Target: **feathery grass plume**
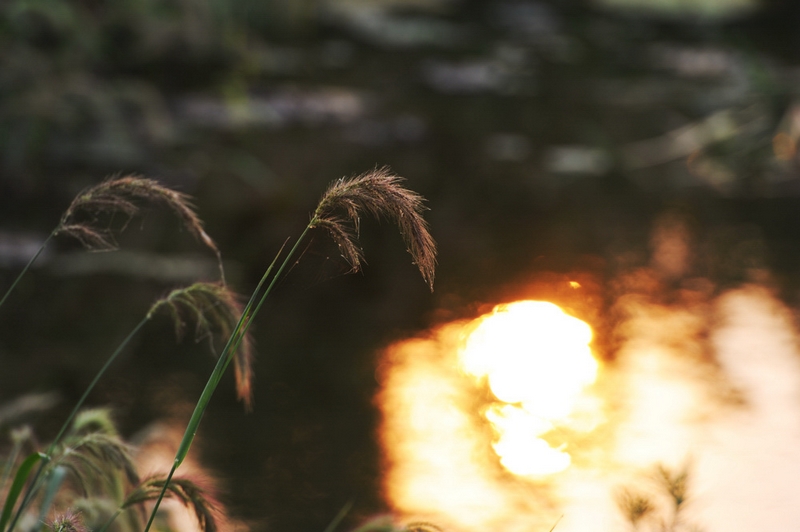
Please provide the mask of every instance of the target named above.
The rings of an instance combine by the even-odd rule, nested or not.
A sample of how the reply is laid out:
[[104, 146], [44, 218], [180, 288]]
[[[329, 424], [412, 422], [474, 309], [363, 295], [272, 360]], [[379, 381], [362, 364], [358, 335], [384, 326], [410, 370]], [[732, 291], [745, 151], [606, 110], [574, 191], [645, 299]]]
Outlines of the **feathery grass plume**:
[[[225, 283], [225, 277], [221, 254], [216, 244], [204, 230], [202, 221], [197, 215], [188, 195], [176, 191], [162, 185], [156, 181], [148, 178], [130, 176], [110, 179], [86, 189], [77, 195], [63, 214], [58, 225], [48, 236], [0, 300], [0, 308], [54, 236], [64, 234], [76, 239], [89, 249], [115, 249], [116, 245], [109, 229], [97, 227], [93, 217], [99, 214], [121, 212], [130, 217], [140, 211], [135, 200], [146, 200], [165, 205], [178, 215], [183, 224], [193, 236], [214, 252], [217, 259], [221, 282]], [[81, 221], [81, 215], [90, 217], [89, 221]]]
[[[432, 290], [436, 263], [436, 245], [421, 214], [425, 209], [422, 197], [402, 187], [400, 177], [390, 174], [387, 169], [380, 169], [351, 179], [341, 179], [333, 183], [324, 194], [306, 227], [285, 256], [274, 274], [272, 270], [282, 256], [283, 248], [279, 251], [255, 288], [217, 362], [196, 405], [177, 450], [173, 464], [159, 496], [156, 500], [144, 532], [149, 532], [161, 501], [173, 476], [189, 452], [203, 415], [227, 367], [266, 299], [310, 230], [316, 227], [325, 227], [337, 242], [345, 257], [356, 270], [360, 266], [361, 254], [354, 235], [349, 232], [344, 220], [333, 215], [335, 210], [343, 208], [357, 233], [360, 223], [360, 213], [364, 211], [377, 217], [385, 216], [395, 221], [424, 279]], [[262, 285], [270, 281], [262, 292]]]
[[132, 200], [141, 199], [164, 204], [176, 213], [188, 230], [199, 240], [217, 254], [220, 252], [214, 242], [205, 231], [202, 223], [191, 204], [189, 196], [166, 187], [152, 179], [132, 176], [105, 180], [97, 185], [87, 188], [75, 198], [64, 213], [56, 232], [73, 236], [89, 247], [110, 248], [115, 247], [111, 237], [106, 230], [93, 228], [88, 222], [82, 223], [76, 221], [76, 215], [82, 211], [88, 214], [122, 212], [130, 216], [136, 214], [139, 208]]
[[[116, 431], [112, 425], [109, 432], [109, 424], [113, 425], [108, 411], [104, 412], [100, 409], [74, 422], [81, 414], [81, 408], [96, 384], [130, 341], [149, 320], [150, 316], [145, 316], [134, 328], [112, 354], [98, 372], [68, 416], [58, 433], [48, 447], [45, 453], [39, 453], [42, 458], [32, 479], [28, 484], [24, 495], [8, 528], [5, 532], [12, 532], [21, 516], [34, 499], [44, 478], [43, 474], [48, 467], [58, 467], [58, 463], [52, 464], [53, 458], [58, 451], [63, 453], [67, 446], [60, 442], [71, 428], [71, 441], [90, 430], [94, 430], [110, 438], [116, 438]], [[68, 463], [63, 466], [74, 474], [80, 484], [85, 477], [81, 476], [81, 470], [75, 463]], [[84, 462], [85, 466], [90, 468], [97, 465], [78, 456], [77, 462]]]
[[632, 524], [634, 528], [638, 527], [638, 523], [643, 519], [650, 515], [655, 509], [654, 505], [648, 497], [642, 494], [625, 489], [618, 493], [616, 497], [617, 506], [628, 521]]
[[[104, 458], [122, 465], [130, 483], [135, 484], [133, 475], [136, 471], [125, 466], [127, 455], [97, 453], [103, 448], [90, 445], [86, 450], [82, 446], [93, 443], [89, 439], [79, 446], [74, 443], [77, 437], [88, 431], [97, 439], [108, 438], [107, 444], [117, 436], [107, 411], [100, 410], [81, 412], [80, 408], [98, 381], [133, 337], [162, 308], [166, 308], [173, 315], [178, 333], [184, 331], [187, 315], [197, 321], [197, 334], [211, 335], [213, 329], [218, 329], [223, 337], [229, 338], [218, 363], [224, 368], [233, 358], [237, 380], [237, 392], [248, 408], [251, 404], [252, 376], [252, 353], [250, 337], [241, 328], [243, 322], [247, 322], [246, 315], [247, 309], [242, 309], [234, 294], [221, 283], [197, 283], [186, 288], [174, 290], [166, 297], [158, 300], [108, 359], [83, 394], [46, 452], [16, 512], [7, 532], [11, 532], [26, 508], [31, 504], [39, 489], [46, 469], [51, 466], [55, 455], [55, 465], [63, 465], [84, 491], [97, 485], [91, 483], [91, 478], [102, 478]], [[109, 488], [120, 490], [120, 478], [108, 477]], [[71, 436], [60, 446], [61, 439], [71, 426]], [[58, 458], [59, 452], [70, 458], [61, 463]]]
[[54, 532], [88, 532], [88, 529], [84, 523], [82, 518], [79, 512], [68, 511], [65, 513], [57, 516], [48, 527]]
[[[187, 287], [174, 290], [154, 304], [148, 313], [150, 317], [163, 308], [167, 310], [173, 319], [176, 334], [179, 338], [185, 333], [187, 318], [193, 319], [196, 324], [196, 338], [208, 337], [213, 346], [213, 335], [215, 331], [223, 338], [229, 338], [234, 332], [244, 309], [237, 296], [222, 283], [198, 282]], [[237, 394], [238, 398], [243, 401], [248, 410], [252, 408], [253, 353], [251, 335], [244, 334], [233, 357]]]
[[186, 229], [196, 238], [215, 253], [223, 281], [224, 277], [221, 255], [217, 245], [205, 231], [201, 220], [197, 215], [188, 195], [176, 191], [164, 186], [153, 179], [131, 176], [107, 180], [78, 194], [64, 213], [54, 233], [72, 236], [89, 249], [112, 249], [116, 247], [113, 237], [107, 229], [94, 227], [91, 222], [81, 222], [77, 220], [79, 213], [94, 215], [101, 213], [121, 212], [131, 217], [140, 210], [133, 200], [146, 200], [165, 205], [177, 214]]
[[94, 488], [99, 488], [97, 480], [105, 480], [108, 487], [115, 487], [119, 478], [118, 473], [122, 473], [124, 477], [131, 485], [139, 484], [139, 477], [131, 453], [131, 448], [118, 437], [100, 433], [89, 433], [72, 438], [67, 438], [54, 464], [63, 466], [69, 471], [82, 491], [87, 494]]
[[[6, 531], [11, 532], [37, 496], [37, 492], [46, 484], [45, 494], [41, 504], [40, 521], [49, 509], [65, 477], [70, 476], [73, 480], [72, 486], [85, 495], [94, 498], [109, 498], [119, 503], [122, 499], [127, 485], [135, 485], [139, 483], [139, 477], [134, 464], [129, 446], [118, 437], [114, 428], [110, 430], [115, 434], [108, 434], [109, 430], [105, 421], [111, 422], [107, 412], [98, 409], [88, 413], [72, 427], [77, 430], [69, 434], [60, 445], [51, 445], [46, 454], [37, 452], [31, 456], [40, 458], [38, 472], [27, 480], [28, 487]], [[13, 507], [13, 500], [11, 506], [8, 513], [4, 510], [3, 529]], [[94, 426], [98, 432], [87, 432]]]
[[[208, 491], [189, 478], [172, 478], [166, 486], [166, 496], [174, 498], [193, 511], [202, 532], [217, 532], [219, 515], [218, 504]], [[147, 501], [156, 500], [166, 485], [166, 477], [151, 477], [146, 479], [127, 496], [120, 508], [124, 510]]]
[[677, 512], [686, 501], [688, 495], [689, 479], [689, 474], [688, 465], [677, 471], [672, 471], [660, 464], [657, 469], [657, 479], [661, 484], [671, 499]]
[[[360, 226], [360, 213], [365, 212], [377, 218], [386, 217], [396, 223], [412, 257], [424, 279], [432, 290], [436, 263], [436, 245], [429, 232], [427, 223], [421, 215], [426, 210], [423, 197], [401, 186], [403, 179], [390, 173], [387, 168], [380, 168], [353, 178], [336, 180], [326, 191], [314, 212], [309, 227], [325, 228], [339, 247], [343, 256], [351, 265], [354, 271], [359, 270], [363, 257], [362, 252], [356, 241]], [[343, 210], [347, 216], [347, 220], [334, 215], [336, 210]], [[348, 219], [353, 225], [354, 232], [344, 224]]]

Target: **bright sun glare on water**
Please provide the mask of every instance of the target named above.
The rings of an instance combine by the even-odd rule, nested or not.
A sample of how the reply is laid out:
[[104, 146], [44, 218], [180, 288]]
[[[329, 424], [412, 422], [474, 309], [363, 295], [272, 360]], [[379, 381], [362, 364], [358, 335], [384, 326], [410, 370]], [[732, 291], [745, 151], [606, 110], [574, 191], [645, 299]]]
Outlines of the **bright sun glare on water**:
[[598, 365], [589, 346], [593, 333], [586, 323], [565, 313], [553, 303], [537, 301], [520, 301], [514, 303], [499, 305], [491, 313], [479, 318], [466, 340], [460, 354], [460, 361], [465, 372], [477, 378], [485, 378], [497, 401], [486, 410], [484, 415], [496, 432], [497, 437], [493, 447], [504, 467], [516, 475], [534, 477], [556, 473], [567, 468], [572, 462], [565, 446], [553, 447], [542, 437], [559, 426], [569, 425], [580, 404], [580, 397], [585, 387], [595, 381]]
[[582, 464], [592, 432], [604, 421], [602, 402], [592, 387], [599, 369], [589, 346], [593, 336], [589, 326], [551, 303], [536, 301], [520, 301], [496, 306], [491, 312], [474, 320], [447, 323], [426, 335], [392, 345], [383, 355], [382, 386], [377, 400], [384, 415], [380, 430], [385, 462], [384, 490], [393, 508], [410, 519], [434, 522], [444, 528], [461, 531], [500, 530], [507, 532], [527, 532], [535, 528], [549, 529], [557, 517], [550, 496], [555, 481], [570, 479], [579, 455]]
[[427, 522], [452, 532], [552, 530], [612, 532], [631, 528], [630, 518], [619, 502], [620, 489], [643, 489], [654, 506], [638, 522], [639, 530], [661, 529], [675, 511], [673, 496], [658, 491], [651, 474], [659, 464], [678, 472], [691, 459], [688, 503], [682, 504], [680, 529], [747, 531], [757, 529], [794, 530], [800, 519], [797, 490], [800, 473], [800, 424], [796, 397], [800, 397], [800, 360], [795, 314], [767, 289], [746, 286], [698, 303], [668, 306], [639, 295], [618, 307], [625, 311], [614, 332], [622, 339], [612, 361], [602, 364], [602, 373], [588, 346], [593, 334], [588, 326], [550, 303], [525, 301], [502, 305], [476, 320], [452, 322], [387, 348], [382, 357], [380, 392], [376, 398], [383, 414], [380, 433], [384, 462], [383, 490], [392, 511], [408, 522]]

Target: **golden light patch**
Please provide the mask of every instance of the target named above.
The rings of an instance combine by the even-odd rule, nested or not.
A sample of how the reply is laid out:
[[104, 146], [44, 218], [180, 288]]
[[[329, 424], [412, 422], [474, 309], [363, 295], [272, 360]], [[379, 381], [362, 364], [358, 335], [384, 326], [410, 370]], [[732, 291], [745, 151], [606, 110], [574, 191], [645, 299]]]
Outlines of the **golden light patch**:
[[553, 303], [537, 301], [521, 301], [495, 307], [492, 313], [477, 319], [477, 325], [467, 338], [459, 357], [464, 371], [477, 378], [485, 378], [497, 401], [484, 414], [496, 432], [497, 440], [493, 446], [505, 468], [513, 473], [526, 476], [548, 475], [566, 469], [572, 461], [564, 449], [551, 447], [542, 437], [560, 424], [566, 424], [578, 405], [583, 389], [596, 380], [598, 365], [589, 346], [593, 333], [586, 323], [565, 313]]

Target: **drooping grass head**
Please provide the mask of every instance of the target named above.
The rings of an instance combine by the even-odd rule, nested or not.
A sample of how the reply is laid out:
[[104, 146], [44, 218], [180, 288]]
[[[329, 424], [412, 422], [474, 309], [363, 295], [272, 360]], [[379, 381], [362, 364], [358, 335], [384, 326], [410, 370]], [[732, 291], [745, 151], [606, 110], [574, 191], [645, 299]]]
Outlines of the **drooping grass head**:
[[114, 249], [116, 246], [112, 235], [108, 229], [97, 227], [95, 220], [85, 221], [78, 220], [81, 214], [92, 217], [99, 214], [120, 212], [133, 217], [139, 210], [136, 200], [142, 200], [164, 205], [174, 212], [188, 231], [196, 238], [215, 253], [219, 262], [221, 272], [221, 254], [216, 244], [204, 230], [203, 225], [187, 195], [164, 186], [152, 179], [130, 176], [108, 180], [86, 189], [77, 195], [64, 213], [54, 234], [65, 234], [75, 238], [89, 249]]
[[[365, 212], [377, 218], [386, 217], [396, 223], [412, 257], [424, 279], [432, 290], [436, 263], [436, 245], [429, 232], [427, 223], [421, 215], [426, 210], [423, 197], [401, 186], [404, 179], [390, 173], [385, 167], [348, 179], [342, 178], [332, 183], [321, 199], [311, 219], [310, 227], [324, 227], [337, 244], [343, 256], [351, 265], [354, 271], [359, 270], [364, 257], [357, 241], [361, 214]], [[336, 211], [344, 211], [346, 218], [336, 215]], [[352, 225], [352, 229], [347, 225], [348, 220]]]
[[166, 486], [165, 496], [178, 501], [186, 507], [192, 510], [198, 522], [200, 532], [218, 532], [220, 516], [219, 504], [207, 488], [202, 486], [194, 480], [186, 477], [178, 478], [172, 478], [168, 484], [165, 477], [155, 476], [146, 479], [127, 496], [121, 507], [124, 509], [157, 499]]
[[[225, 341], [236, 331], [237, 324], [243, 313], [243, 307], [234, 293], [221, 283], [198, 282], [184, 288], [173, 290], [165, 297], [158, 300], [151, 308], [147, 315], [151, 316], [163, 309], [169, 313], [173, 320], [177, 337], [183, 336], [187, 327], [187, 322], [191, 321], [195, 323], [195, 338], [209, 338], [213, 348], [214, 334]], [[243, 401], [248, 409], [252, 406], [253, 352], [250, 334], [245, 334], [238, 343], [238, 347], [233, 358], [238, 398]]]

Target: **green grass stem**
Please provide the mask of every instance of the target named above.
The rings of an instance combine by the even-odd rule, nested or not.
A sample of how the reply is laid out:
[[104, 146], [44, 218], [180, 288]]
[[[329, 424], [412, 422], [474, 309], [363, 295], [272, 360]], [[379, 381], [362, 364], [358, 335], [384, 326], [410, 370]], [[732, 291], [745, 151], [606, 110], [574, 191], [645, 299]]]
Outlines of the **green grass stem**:
[[[0, 519], [0, 531], [4, 530], [10, 518], [14, 507], [30, 474], [33, 467], [45, 456], [40, 453], [32, 453], [24, 460], [18, 469], [6, 498]], [[8, 530], [12, 529], [20, 513], [18, 511]]]
[[335, 530], [353, 507], [355, 501], [351, 500], [344, 505], [333, 519], [325, 529], [323, 532], [334, 532]]
[[[311, 219], [286, 256], [275, 274], [271, 276], [271, 271], [281, 256], [282, 248], [275, 257], [253, 292], [237, 324], [231, 333], [196, 405], [180, 443], [171, 469], [152, 511], [144, 532], [149, 532], [156, 514], [174, 473], [184, 460], [192, 444], [205, 411], [224, 373], [265, 301], [311, 229], [315, 227], [325, 227], [355, 270], [359, 268], [361, 253], [352, 234], [344, 224], [345, 220], [332, 215], [332, 211], [337, 208], [345, 210], [357, 233], [359, 225], [359, 212], [366, 212], [379, 217], [383, 215], [391, 218], [396, 222], [423, 277], [432, 289], [436, 250], [435, 244], [421, 215], [422, 198], [400, 186], [399, 178], [382, 169], [349, 180], [341, 179], [330, 186], [320, 201]], [[259, 298], [259, 291], [270, 276], [270, 282]]]
[[123, 511], [123, 508], [118, 508], [107, 521], [103, 524], [101, 528], [96, 531], [98, 532], [106, 532], [111, 525], [116, 519]]
[[71, 412], [48, 448], [46, 455], [50, 457], [63, 436], [65, 434], [73, 420], [100, 379], [121, 353], [131, 340], [151, 318], [151, 314], [148, 313], [134, 328], [120, 344], [100, 369], [79, 400]]
[[277, 277], [281, 274], [297, 249], [300, 241], [310, 228], [308, 226], [299, 239], [294, 245], [273, 277], [258, 305], [253, 310], [253, 305], [257, 299], [260, 290], [270, 275], [282, 253], [285, 243], [280, 249], [260, 280], [243, 311], [238, 323], [228, 339], [197, 403], [178, 448], [172, 467], [152, 510], [146, 526], [143, 532], [149, 532], [172, 477], [187, 455], [192, 444], [205, 411], [226, 369], [238, 347], [248, 330], [264, 299], [274, 285]]
[[161, 502], [163, 499], [168, 488], [170, 482], [173, 476], [180, 464], [177, 457], [167, 477], [159, 495], [155, 502], [154, 507], [150, 515], [147, 523], [145, 527], [144, 532], [148, 532], [150, 529], [154, 520]]
[[44, 250], [52, 238], [56, 235], [55, 229], [45, 240], [34, 255], [29, 261], [6, 292], [2, 299], [0, 301], [0, 308], [4, 303], [19, 283], [22, 278], [41, 254]]
[[[59, 442], [68, 429], [73, 420], [100, 379], [132, 339], [149, 320], [152, 316], [148, 313], [134, 328], [111, 355], [89, 385], [71, 412], [44, 454], [37, 470], [7, 531], [12, 532], [20, 516], [33, 499], [40, 486], [39, 480], [44, 469], [50, 461]], [[5, 529], [0, 525], [0, 531]]]
[[7, 458], [3, 471], [2, 478], [0, 478], [0, 493], [4, 490], [16, 462], [20, 454], [26, 438], [22, 437], [14, 437], [12, 432], [13, 447]]

